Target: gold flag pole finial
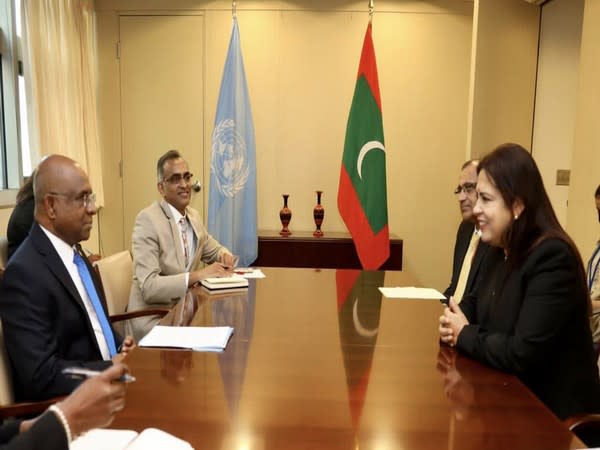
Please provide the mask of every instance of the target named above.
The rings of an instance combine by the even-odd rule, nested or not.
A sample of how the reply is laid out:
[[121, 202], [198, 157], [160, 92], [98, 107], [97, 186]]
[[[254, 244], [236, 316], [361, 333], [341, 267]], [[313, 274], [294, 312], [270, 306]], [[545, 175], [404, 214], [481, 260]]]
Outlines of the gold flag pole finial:
[[369, 0], [369, 20], [371, 23], [374, 13], [374, 0]]
[[237, 18], [237, 16], [236, 1], [234, 0], [232, 2], [232, 14], [233, 18]]

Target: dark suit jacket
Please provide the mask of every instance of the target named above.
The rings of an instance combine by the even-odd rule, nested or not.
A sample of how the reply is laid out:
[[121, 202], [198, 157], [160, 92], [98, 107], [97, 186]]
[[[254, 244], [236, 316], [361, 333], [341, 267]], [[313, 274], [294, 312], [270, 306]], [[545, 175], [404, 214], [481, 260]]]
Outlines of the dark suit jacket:
[[67, 436], [61, 424], [55, 414], [51, 412], [46, 412], [39, 418], [27, 432], [17, 435], [18, 428], [12, 429], [11, 432], [14, 436], [10, 442], [0, 442], [0, 450], [68, 450]]
[[[474, 224], [471, 222], [463, 221], [458, 228], [454, 252], [452, 275], [451, 282], [447, 289], [444, 291], [444, 295], [448, 298], [454, 294], [457, 284], [464, 258], [469, 246], [474, 230]], [[478, 246], [472, 261], [471, 266], [464, 293], [466, 295], [473, 289], [479, 277], [489, 245], [479, 240]]]
[[[0, 315], [3, 325], [6, 348], [12, 367], [14, 392], [16, 400], [35, 400], [48, 398], [69, 393], [78, 385], [77, 381], [65, 377], [61, 372], [67, 366], [82, 366], [101, 371], [110, 365], [111, 361], [103, 361], [90, 321], [81, 298], [66, 268], [52, 244], [39, 225], [35, 223], [28, 237], [22, 244], [7, 265], [0, 291]], [[120, 346], [121, 338], [115, 333], [116, 347]], [[93, 277], [95, 272], [88, 266]]]
[[533, 249], [524, 262], [510, 272], [501, 249], [490, 249], [487, 272], [482, 275], [481, 283], [471, 295], [466, 295], [460, 305], [470, 324], [464, 327], [458, 337], [457, 348], [476, 359], [501, 370], [515, 374], [561, 419], [576, 414], [600, 411], [600, 386], [588, 318], [588, 293], [580, 275], [577, 258], [565, 242], [558, 239], [547, 239]]

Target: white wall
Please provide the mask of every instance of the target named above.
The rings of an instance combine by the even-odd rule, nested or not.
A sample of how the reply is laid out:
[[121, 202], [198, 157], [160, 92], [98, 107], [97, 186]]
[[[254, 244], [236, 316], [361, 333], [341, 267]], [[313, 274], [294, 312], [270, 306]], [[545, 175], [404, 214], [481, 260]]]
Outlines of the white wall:
[[585, 261], [589, 258], [599, 236], [599, 229], [597, 215], [594, 205], [594, 192], [600, 181], [600, 0], [586, 0], [584, 10], [579, 71], [579, 77], [575, 118], [575, 132], [572, 163], [571, 182], [567, 215], [567, 230], [574, 239], [580, 250]]
[[571, 169], [579, 73], [579, 63], [584, 0], [553, 0], [542, 7], [537, 86], [532, 153], [540, 169], [547, 190], [561, 224], [566, 228], [567, 222], [567, 203], [570, 187], [556, 185], [556, 170], [561, 169]]
[[[281, 227], [277, 213], [282, 206], [281, 193], [289, 193], [292, 215], [291, 230], [308, 231], [314, 228], [312, 212], [316, 199], [314, 190], [322, 188], [325, 211], [324, 231], [346, 231], [337, 211], [337, 189], [346, 124], [353, 93], [364, 34], [368, 23], [367, 2], [334, 0], [326, 2], [304, 0], [295, 2], [273, 1], [238, 2], [238, 21], [255, 126], [257, 155], [258, 224], [260, 229], [273, 230]], [[451, 258], [459, 212], [452, 192], [464, 157], [466, 142], [472, 15], [472, 1], [441, 0], [437, 1], [378, 1], [372, 28], [379, 73], [387, 160], [388, 208], [390, 231], [404, 240], [404, 266], [424, 284], [445, 288], [451, 276]], [[125, 10], [159, 13], [171, 9], [202, 12], [205, 18], [204, 84], [205, 104], [203, 126], [205, 130], [204, 155], [210, 155], [210, 139], [225, 56], [231, 30], [231, 2], [194, 0], [97, 0], [100, 75], [99, 103], [106, 197], [110, 199], [100, 217], [104, 253], [110, 254], [123, 248], [122, 228], [123, 216], [121, 182], [116, 166], [126, 149], [121, 146], [119, 82], [119, 62], [114, 55], [119, 37], [118, 15]], [[204, 187], [208, 186], [208, 161], [204, 161]], [[161, 133], [160, 127], [153, 127], [148, 133]], [[139, 177], [154, 176], [140, 172]]]
[[538, 33], [540, 7], [519, 0], [476, 0], [471, 81], [471, 113], [468, 134], [468, 157], [481, 157], [500, 144], [507, 142], [515, 142], [529, 148], [531, 144], [537, 59]]

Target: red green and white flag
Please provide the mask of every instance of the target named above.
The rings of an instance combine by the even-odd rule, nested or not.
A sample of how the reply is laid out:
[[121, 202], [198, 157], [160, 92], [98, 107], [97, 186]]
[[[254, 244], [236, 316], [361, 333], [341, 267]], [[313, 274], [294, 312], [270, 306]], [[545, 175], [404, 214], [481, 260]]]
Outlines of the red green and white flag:
[[390, 251], [387, 209], [386, 169], [384, 139], [380, 95], [375, 55], [372, 38], [372, 26], [369, 22], [364, 40], [354, 95], [348, 119], [338, 190], [338, 209], [353, 239], [358, 256], [364, 269], [376, 270], [388, 259]]

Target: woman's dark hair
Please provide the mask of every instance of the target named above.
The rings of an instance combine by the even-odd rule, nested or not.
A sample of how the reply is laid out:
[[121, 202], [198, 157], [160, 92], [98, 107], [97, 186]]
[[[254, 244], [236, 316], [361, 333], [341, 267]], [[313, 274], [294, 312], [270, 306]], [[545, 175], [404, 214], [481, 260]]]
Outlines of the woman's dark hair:
[[507, 207], [511, 208], [518, 199], [522, 202], [524, 209], [517, 219], [513, 220], [503, 239], [503, 245], [508, 251], [508, 262], [511, 269], [521, 264], [532, 250], [543, 241], [550, 238], [558, 238], [568, 244], [577, 259], [580, 272], [581, 284], [586, 285], [582, 259], [575, 245], [559, 223], [544, 186], [540, 172], [534, 160], [527, 150], [518, 144], [508, 143], [500, 146], [484, 157], [478, 167], [478, 173], [484, 170], [493, 184], [500, 193]]
[[16, 197], [16, 203], [19, 204], [29, 199], [34, 197], [33, 182], [35, 171], [25, 180], [25, 182], [19, 190]]

